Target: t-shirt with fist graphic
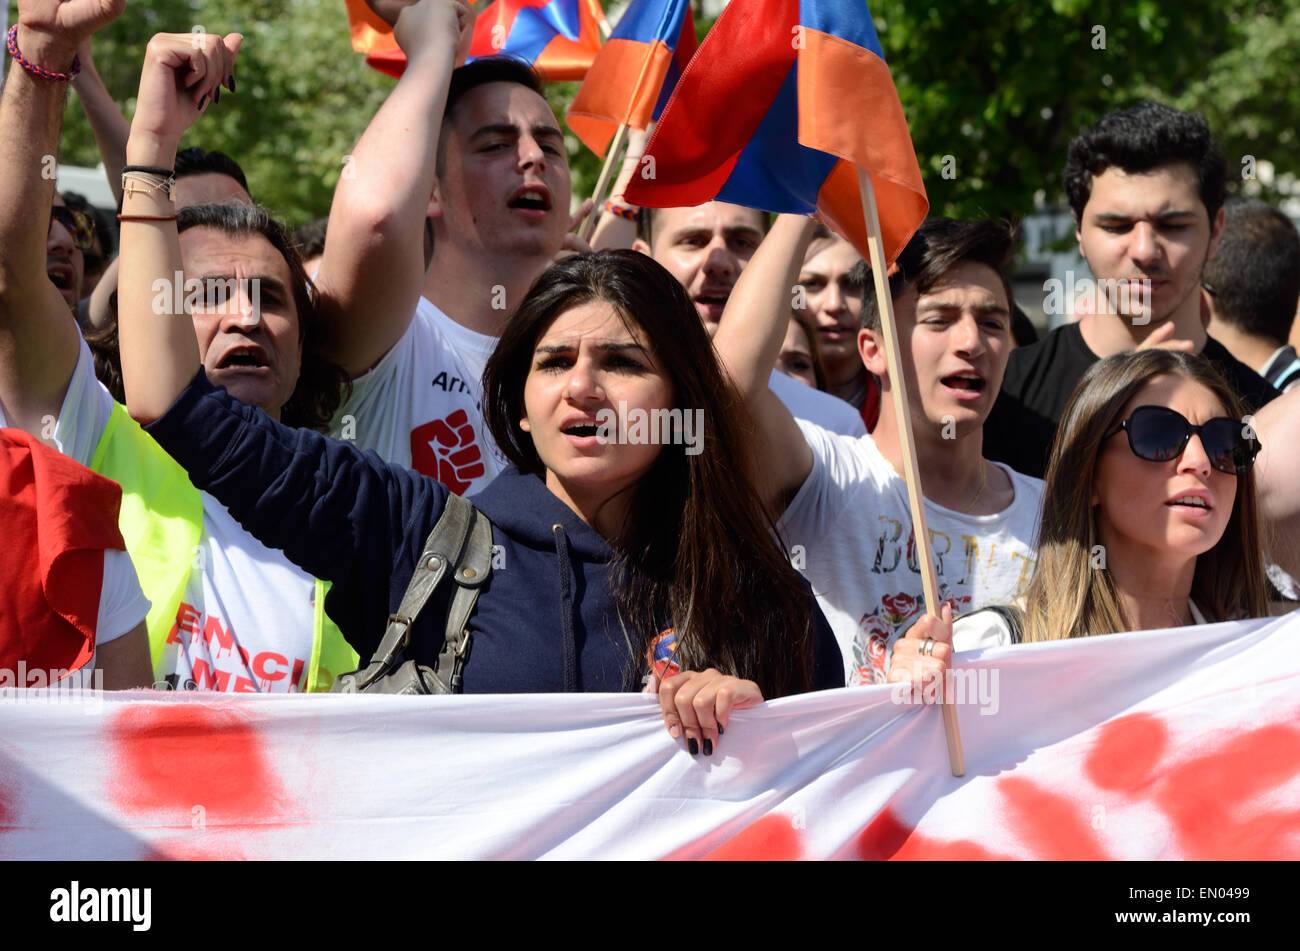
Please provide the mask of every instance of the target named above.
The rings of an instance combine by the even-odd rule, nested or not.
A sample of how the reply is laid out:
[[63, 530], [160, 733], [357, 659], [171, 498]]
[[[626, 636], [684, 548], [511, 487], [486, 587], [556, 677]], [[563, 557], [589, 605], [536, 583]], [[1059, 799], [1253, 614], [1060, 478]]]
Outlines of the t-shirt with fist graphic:
[[458, 494], [471, 495], [483, 489], [507, 464], [489, 435], [482, 414], [482, 372], [498, 338], [478, 333], [457, 324], [423, 296], [409, 327], [398, 342], [374, 368], [354, 381], [352, 395], [335, 415], [330, 434], [353, 442], [358, 448], [373, 450], [386, 460], [433, 477]]

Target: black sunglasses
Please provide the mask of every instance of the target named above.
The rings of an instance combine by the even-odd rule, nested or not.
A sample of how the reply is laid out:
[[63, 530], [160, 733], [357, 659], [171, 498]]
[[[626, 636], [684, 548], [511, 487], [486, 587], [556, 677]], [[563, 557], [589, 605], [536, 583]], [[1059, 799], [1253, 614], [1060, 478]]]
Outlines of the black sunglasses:
[[94, 244], [93, 227], [88, 217], [80, 212], [65, 206], [53, 206], [51, 212], [51, 229], [55, 220], [69, 231], [75, 247], [83, 251], [91, 249]]
[[1240, 476], [1250, 469], [1261, 446], [1251, 429], [1240, 421], [1225, 417], [1215, 417], [1200, 425], [1193, 425], [1181, 414], [1166, 407], [1145, 405], [1135, 408], [1130, 416], [1106, 434], [1106, 440], [1121, 430], [1126, 431], [1130, 449], [1139, 458], [1154, 462], [1165, 462], [1180, 456], [1193, 434], [1198, 435], [1212, 466], [1219, 471]]

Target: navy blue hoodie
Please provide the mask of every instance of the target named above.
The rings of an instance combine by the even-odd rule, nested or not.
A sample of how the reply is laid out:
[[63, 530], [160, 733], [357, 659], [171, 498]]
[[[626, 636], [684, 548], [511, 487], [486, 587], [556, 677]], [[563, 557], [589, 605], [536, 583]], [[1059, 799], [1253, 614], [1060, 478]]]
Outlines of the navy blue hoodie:
[[[289, 428], [211, 385], [201, 369], [167, 413], [145, 429], [187, 470], [195, 486], [214, 495], [246, 530], [268, 547], [280, 549], [303, 571], [333, 583], [325, 609], [366, 663], [377, 647], [390, 613], [396, 612], [427, 537], [443, 510], [448, 490], [435, 480], [383, 461], [378, 455], [304, 429]], [[620, 625], [608, 578], [613, 553], [604, 540], [533, 476], [510, 467], [471, 500], [493, 522], [494, 562], [492, 577], [477, 602], [470, 624], [472, 643], [464, 679], [465, 693], [622, 691], [633, 648]], [[815, 625], [815, 689], [843, 686], [843, 666], [834, 635], [809, 593]], [[444, 607], [453, 586], [447, 582], [438, 602], [431, 601], [412, 626], [413, 657], [431, 666], [442, 643]]]

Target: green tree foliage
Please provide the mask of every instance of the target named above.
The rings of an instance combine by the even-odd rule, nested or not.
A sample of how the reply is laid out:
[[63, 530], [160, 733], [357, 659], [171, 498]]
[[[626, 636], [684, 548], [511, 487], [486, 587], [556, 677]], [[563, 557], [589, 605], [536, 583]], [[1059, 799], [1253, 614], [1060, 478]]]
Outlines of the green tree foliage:
[[[246, 38], [236, 66], [237, 94], [223, 96], [187, 134], [181, 146], [195, 145], [227, 152], [244, 167], [254, 197], [296, 226], [326, 213], [345, 158], [394, 82], [368, 67], [352, 49], [342, 0], [130, 0], [123, 15], [94, 38], [92, 47], [97, 69], [129, 120], [132, 114], [147, 39], [158, 32], [191, 32], [197, 26], [211, 33], [241, 32]], [[100, 161], [94, 140], [74, 93], [65, 112], [60, 161], [93, 166]]]
[[1060, 176], [1070, 138], [1106, 112], [1146, 97], [1205, 113], [1232, 163], [1246, 153], [1274, 162], [1280, 173], [1298, 169], [1293, 140], [1299, 94], [1294, 79], [1300, 60], [1299, 0], [1182, 0], [1178, 4], [1149, 0], [935, 0], [871, 0], [877, 30], [903, 104], [934, 212], [961, 215], [1021, 216], [1032, 211], [1037, 193], [1050, 203], [1063, 203]]
[[[1060, 174], [1070, 138], [1107, 111], [1147, 97], [1203, 112], [1223, 144], [1234, 176], [1270, 162], [1278, 178], [1248, 183], [1267, 199], [1300, 174], [1295, 130], [1300, 107], [1300, 0], [1037, 0], [869, 0], [881, 41], [907, 117], [934, 211], [947, 214], [1021, 216], [1033, 210], [1036, 196], [1054, 204], [1061, 201]], [[394, 82], [365, 66], [351, 49], [342, 0], [130, 0], [126, 13], [93, 41], [97, 67], [127, 116], [131, 115], [145, 44], [155, 31], [189, 32], [196, 24], [211, 32], [237, 30], [247, 37], [237, 70], [238, 94], [225, 97], [190, 131], [185, 143], [227, 151], [245, 166], [255, 196], [296, 225], [325, 214], [345, 157]], [[73, 95], [65, 115], [61, 161], [92, 165], [98, 161], [94, 140]], [[575, 195], [591, 193], [601, 163], [569, 136]], [[547, 94], [561, 117], [579, 84], [554, 83]], [[711, 21], [696, 17], [701, 35]]]

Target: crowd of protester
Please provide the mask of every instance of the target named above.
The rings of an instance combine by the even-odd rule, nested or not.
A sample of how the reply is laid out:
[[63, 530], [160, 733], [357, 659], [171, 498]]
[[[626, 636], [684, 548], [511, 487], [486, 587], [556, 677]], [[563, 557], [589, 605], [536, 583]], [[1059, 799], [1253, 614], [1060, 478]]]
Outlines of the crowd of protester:
[[[121, 10], [122, 2], [20, 0], [0, 120], [0, 427], [9, 538], [0, 554], [10, 598], [0, 618], [0, 664], [103, 671], [105, 686], [263, 692], [322, 691], [372, 658], [392, 623], [404, 624], [411, 660], [431, 668], [454, 662], [457, 687], [469, 692], [642, 691], [658, 694], [669, 733], [711, 754], [733, 709], [816, 688], [937, 678], [963, 649], [1257, 617], [1296, 593], [1300, 361], [1292, 344], [1300, 287], [1300, 236], [1287, 216], [1258, 200], [1227, 198], [1227, 167], [1203, 118], [1148, 101], [1108, 114], [1073, 139], [1062, 172], [1081, 252], [1097, 281], [1134, 289], [1126, 305], [1100, 297], [1040, 340], [1011, 293], [1016, 234], [1004, 221], [928, 218], [897, 259], [882, 302], [858, 250], [814, 220], [712, 202], [693, 208], [635, 209], [623, 198], [647, 139], [636, 133], [589, 245], [578, 237], [564, 133], [532, 68], [508, 58], [463, 63], [473, 17], [459, 0], [382, 3], [408, 67], [359, 139], [325, 218], [292, 234], [256, 203], [236, 157], [188, 147], [236, 85], [241, 36], [158, 34], [149, 43], [129, 126], [94, 71], [88, 41]], [[492, 524], [492, 572], [458, 626], [451, 588], [413, 618], [400, 609], [453, 495], [468, 498]], [[43, 177], [78, 50], [77, 85], [121, 206], [116, 223]], [[903, 472], [904, 426], [912, 432], [942, 605], [926, 605]], [[889, 372], [883, 320], [887, 305], [897, 329], [903, 380]], [[894, 413], [896, 390], [907, 391], [910, 418]]]

